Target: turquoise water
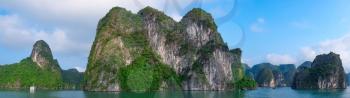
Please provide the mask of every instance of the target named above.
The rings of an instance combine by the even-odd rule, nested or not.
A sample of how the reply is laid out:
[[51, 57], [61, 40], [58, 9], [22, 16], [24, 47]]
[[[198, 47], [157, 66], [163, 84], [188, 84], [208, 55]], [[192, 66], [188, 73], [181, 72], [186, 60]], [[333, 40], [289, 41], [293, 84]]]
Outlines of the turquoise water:
[[187, 91], [157, 92], [140, 93], [122, 92], [95, 92], [73, 91], [37, 91], [31, 94], [29, 91], [4, 90], [0, 90], [0, 98], [350, 98], [350, 89], [344, 90], [294, 90], [286, 87], [284, 88], [278, 88], [274, 89], [266, 88], [259, 88], [256, 90], [236, 92], [230, 91], [190, 91], [192, 92]]

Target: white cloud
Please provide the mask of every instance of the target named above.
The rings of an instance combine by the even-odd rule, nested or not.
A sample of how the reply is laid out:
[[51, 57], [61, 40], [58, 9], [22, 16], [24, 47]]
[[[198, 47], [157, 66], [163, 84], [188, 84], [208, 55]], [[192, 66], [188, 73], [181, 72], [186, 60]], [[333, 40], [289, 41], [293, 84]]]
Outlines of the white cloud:
[[0, 30], [0, 43], [14, 49], [19, 48], [19, 49], [31, 47], [34, 42], [38, 40], [44, 40], [49, 43], [51, 48], [53, 52], [64, 53], [75, 53], [88, 52], [90, 44], [77, 42], [67, 37], [67, 35], [64, 31], [59, 29], [55, 29], [55, 30], [50, 32], [43, 30], [26, 26], [23, 23], [19, 17], [15, 15], [8, 15], [4, 16], [0, 16], [0, 28], [4, 28]]
[[305, 60], [309, 61], [313, 61], [313, 60], [316, 56], [317, 55], [315, 50], [314, 50], [310, 47], [305, 47], [301, 48], [301, 54]]
[[76, 69], [80, 72], [85, 72], [86, 68], [78, 67], [73, 67]]
[[282, 54], [269, 54], [266, 56], [266, 60], [270, 63], [277, 65], [282, 64], [294, 64], [298, 61], [297, 60], [289, 55], [284, 54], [280, 55]]
[[258, 20], [257, 18], [255, 22], [251, 24], [250, 29], [251, 32], [260, 33], [261, 32], [265, 32], [265, 28], [264, 27], [265, 23], [265, 19], [263, 18], [258, 18]]

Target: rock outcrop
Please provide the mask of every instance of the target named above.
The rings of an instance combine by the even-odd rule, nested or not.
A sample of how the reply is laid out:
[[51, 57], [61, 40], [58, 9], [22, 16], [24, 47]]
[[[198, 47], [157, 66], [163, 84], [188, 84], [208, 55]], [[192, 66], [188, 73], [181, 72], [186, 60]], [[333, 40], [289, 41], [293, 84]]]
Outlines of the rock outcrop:
[[61, 69], [57, 61], [58, 60], [53, 59], [53, 57], [50, 49], [48, 44], [45, 41], [42, 40], [38, 41], [34, 44], [31, 56], [22, 60], [18, 63], [13, 64], [5, 65], [0, 68], [0, 88], [17, 88], [15, 89], [27, 88], [31, 86], [35, 86], [40, 89], [59, 89], [60, 87], [63, 83], [61, 73]]
[[54, 59], [50, 48], [48, 44], [44, 41], [42, 40], [40, 40], [36, 42], [33, 46], [32, 52], [30, 58], [31, 56], [32, 61], [36, 63], [40, 68], [45, 69], [51, 69], [56, 71], [60, 71], [61, 69], [56, 59]]
[[293, 89], [345, 89], [346, 87], [346, 75], [344, 71], [344, 69], [342, 65], [342, 62], [339, 55], [332, 52], [328, 54], [326, 54], [318, 55], [315, 59], [311, 65], [311, 67], [304, 66], [300, 66], [300, 67], [294, 77], [294, 80], [292, 86]]
[[279, 67], [280, 72], [284, 75], [283, 76], [284, 80], [280, 81], [283, 83], [279, 83], [282, 85], [279, 85], [283, 87], [285, 86], [289, 86], [287, 87], [291, 86], [291, 85], [293, 81], [294, 76], [296, 72], [296, 68], [294, 64], [281, 64]]
[[260, 64], [254, 65], [249, 71], [253, 74], [254, 78], [257, 82], [260, 87], [272, 87], [270, 88], [279, 87], [283, 87], [290, 86], [292, 82], [294, 75], [296, 71], [295, 65], [291, 64], [283, 64], [279, 65], [279, 66], [268, 63], [262, 63]]
[[[185, 90], [226, 90], [232, 88], [232, 74], [231, 65], [240, 61], [240, 56], [230, 52], [226, 44], [224, 43], [210, 14], [201, 9], [194, 9], [187, 13], [180, 22], [177, 22], [163, 13], [150, 7], [147, 7], [141, 10], [136, 14], [131, 13], [123, 8], [115, 7], [103, 18], [100, 21], [98, 26], [95, 40], [90, 53], [87, 70], [85, 74], [86, 84], [84, 89], [94, 91], [110, 91], [133, 90], [154, 90], [174, 88]], [[165, 68], [168, 72], [164, 73]], [[153, 85], [146, 84], [148, 82]], [[135, 82], [134, 85], [130, 83]]]

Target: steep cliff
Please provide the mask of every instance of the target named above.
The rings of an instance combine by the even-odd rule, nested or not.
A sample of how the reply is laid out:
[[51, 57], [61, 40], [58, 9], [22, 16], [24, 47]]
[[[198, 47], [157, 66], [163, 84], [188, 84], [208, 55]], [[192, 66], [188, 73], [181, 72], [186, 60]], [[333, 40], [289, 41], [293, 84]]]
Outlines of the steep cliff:
[[163, 13], [150, 7], [147, 7], [141, 10], [136, 14], [131, 13], [123, 8], [115, 7], [103, 18], [100, 21], [98, 26], [95, 40], [90, 53], [87, 70], [85, 74], [85, 90], [100, 91], [109, 91], [134, 90], [139, 91], [152, 90], [171, 89], [194, 90], [222, 90], [231, 89], [232, 81], [232, 74], [231, 65], [240, 62], [240, 56], [230, 52], [226, 44], [224, 43], [210, 14], [200, 9], [194, 9], [187, 13], [180, 22], [177, 22]]
[[32, 52], [31, 57], [29, 57], [24, 59], [18, 63], [7, 65], [2, 66], [0, 69], [0, 88], [28, 88], [29, 86], [33, 86], [33, 85], [40, 89], [56, 89], [60, 88], [61, 84], [63, 83], [61, 75], [61, 69], [58, 64], [57, 60], [53, 59], [53, 57], [50, 49], [47, 43], [42, 40], [35, 42]]
[[50, 48], [48, 44], [44, 41], [42, 40], [37, 41], [34, 45], [32, 51], [30, 59], [31, 58], [32, 60], [34, 62], [41, 68], [43, 69], [47, 69], [55, 71], [60, 71], [61, 69], [56, 59], [54, 59]]
[[332, 52], [328, 54], [326, 54], [318, 55], [315, 59], [311, 65], [311, 67], [300, 66], [300, 68], [298, 68], [298, 72], [295, 74], [294, 79], [292, 86], [293, 89], [342, 89], [346, 88], [346, 75], [344, 71], [344, 69], [342, 65], [342, 62], [339, 55]]

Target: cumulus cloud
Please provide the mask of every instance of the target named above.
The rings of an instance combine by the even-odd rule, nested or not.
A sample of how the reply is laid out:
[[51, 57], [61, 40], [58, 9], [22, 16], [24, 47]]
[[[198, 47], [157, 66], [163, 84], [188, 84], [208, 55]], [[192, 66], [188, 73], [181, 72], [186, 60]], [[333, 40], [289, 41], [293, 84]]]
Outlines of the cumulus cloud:
[[266, 57], [266, 59], [269, 63], [277, 65], [282, 64], [294, 64], [298, 61], [296, 59], [289, 55], [285, 54], [268, 54]]
[[316, 56], [317, 55], [315, 50], [313, 48], [309, 47], [305, 47], [301, 48], [301, 54], [304, 59], [304, 60], [308, 61], [312, 61]]
[[258, 18], [258, 20], [257, 18], [255, 22], [251, 24], [250, 29], [251, 32], [260, 33], [261, 32], [265, 32], [264, 23], [265, 25], [265, 19], [263, 18]]
[[1, 27], [0, 32], [0, 43], [14, 49], [19, 48], [19, 49], [31, 47], [34, 42], [38, 40], [44, 40], [48, 42], [51, 46], [51, 47], [54, 52], [65, 53], [74, 53], [82, 51], [83, 52], [87, 52], [90, 45], [91, 44], [83, 43], [78, 43], [69, 38], [64, 30], [56, 29], [50, 32], [43, 30], [30, 27], [26, 26], [22, 21], [17, 15], [6, 15], [4, 16], [0, 16], [0, 29]]
[[85, 72], [86, 68], [80, 67], [73, 67], [76, 69], [80, 72]]

